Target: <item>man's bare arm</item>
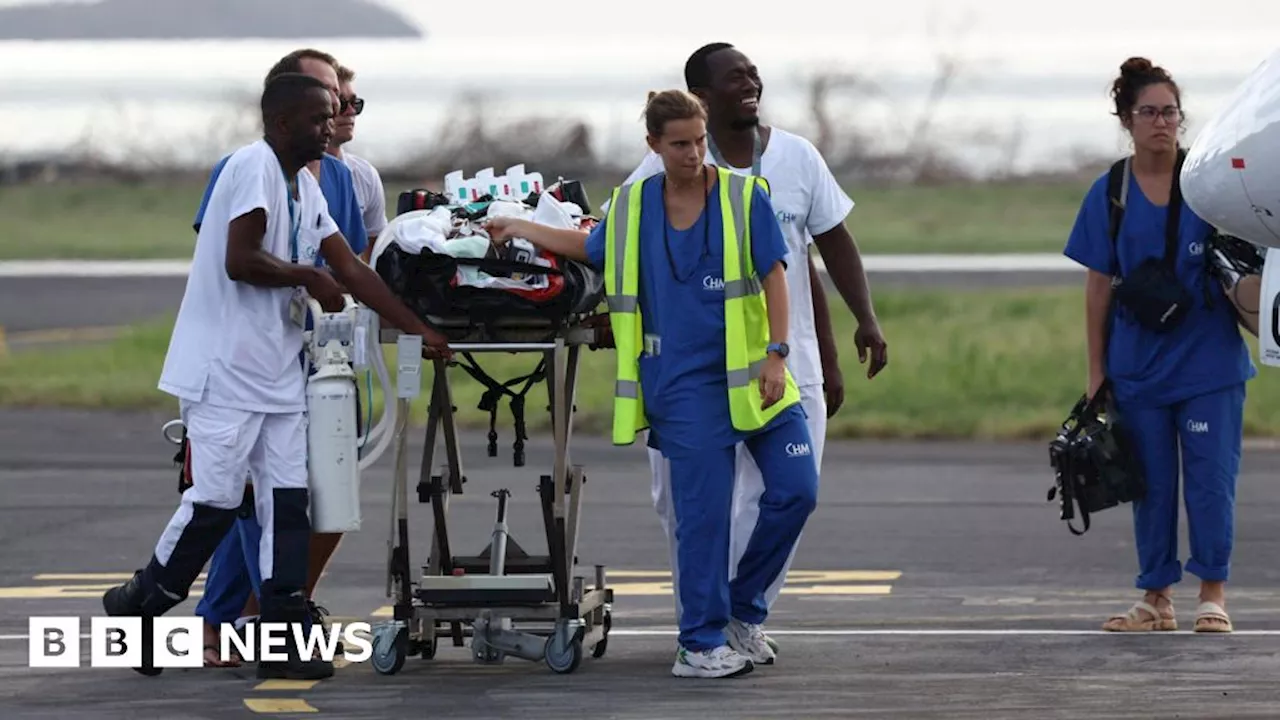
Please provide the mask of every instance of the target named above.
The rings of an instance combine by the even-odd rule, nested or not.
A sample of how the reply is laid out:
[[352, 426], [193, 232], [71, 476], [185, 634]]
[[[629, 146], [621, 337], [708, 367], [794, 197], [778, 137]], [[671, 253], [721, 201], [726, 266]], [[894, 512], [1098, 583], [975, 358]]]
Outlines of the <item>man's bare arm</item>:
[[814, 237], [814, 241], [822, 257], [829, 276], [845, 302], [860, 324], [875, 322], [876, 317], [869, 289], [869, 284], [856, 242], [843, 223], [839, 223], [828, 231]]
[[344, 237], [339, 232], [322, 240], [321, 251], [326, 263], [333, 271], [335, 278], [353, 296], [405, 333], [423, 336], [425, 344], [441, 349], [447, 348], [447, 338], [427, 325], [390, 290], [377, 273], [353, 253]]
[[315, 267], [304, 266], [281, 260], [265, 250], [263, 244], [267, 226], [267, 218], [265, 210], [258, 208], [231, 221], [229, 228], [225, 267], [226, 273], [231, 280], [264, 287], [306, 287], [318, 271]]

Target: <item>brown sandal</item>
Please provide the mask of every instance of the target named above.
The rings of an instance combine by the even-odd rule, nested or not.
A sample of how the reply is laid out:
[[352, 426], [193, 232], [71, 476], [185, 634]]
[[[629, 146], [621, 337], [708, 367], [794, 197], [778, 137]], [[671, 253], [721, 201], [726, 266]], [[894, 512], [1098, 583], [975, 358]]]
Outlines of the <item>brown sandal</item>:
[[1168, 608], [1170, 615], [1166, 616], [1161, 614], [1153, 605], [1144, 601], [1138, 601], [1123, 615], [1112, 616], [1102, 627], [1103, 630], [1113, 632], [1134, 632], [1173, 631], [1177, 629], [1177, 622], [1173, 615], [1172, 602]]
[[204, 667], [239, 667], [241, 658], [233, 649], [229, 662], [222, 662], [220, 656], [220, 649], [217, 645], [209, 644], [204, 645]]

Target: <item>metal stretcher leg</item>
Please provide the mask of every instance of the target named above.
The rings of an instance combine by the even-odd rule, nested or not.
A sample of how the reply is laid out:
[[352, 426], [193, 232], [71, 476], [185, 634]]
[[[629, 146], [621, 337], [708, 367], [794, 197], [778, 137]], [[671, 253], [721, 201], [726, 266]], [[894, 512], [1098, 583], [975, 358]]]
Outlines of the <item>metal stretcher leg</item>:
[[[577, 541], [585, 476], [581, 467], [572, 465], [569, 452], [580, 347], [561, 338], [551, 342], [464, 347], [468, 352], [544, 351], [550, 371], [546, 379], [553, 428], [554, 458], [551, 476], [544, 476], [539, 486], [548, 550], [546, 558], [528, 556], [506, 532], [506, 488], [492, 494], [500, 501], [498, 519], [487, 556], [461, 557], [451, 554], [448, 530], [449, 497], [463, 491], [464, 478], [446, 362], [436, 361], [418, 488], [419, 501], [432, 503], [434, 524], [431, 549], [416, 588], [409, 578], [405, 425], [397, 426], [393, 519], [388, 595], [395, 594], [395, 623], [375, 633], [374, 669], [385, 675], [399, 671], [405, 654], [435, 655], [437, 628], [443, 623], [451, 623], [454, 645], [462, 646], [464, 633], [470, 635], [474, 660], [498, 664], [508, 655], [545, 662], [555, 672], [568, 673], [577, 668], [587, 647], [596, 658], [604, 655], [611, 622], [612, 590], [605, 586], [604, 566], [595, 567], [594, 590], [584, 590], [584, 578], [575, 577]], [[431, 475], [436, 436], [442, 424], [447, 464], [441, 475]], [[513, 629], [513, 623], [552, 625], [539, 634]], [[407, 422], [408, 402], [401, 404], [400, 422]]]

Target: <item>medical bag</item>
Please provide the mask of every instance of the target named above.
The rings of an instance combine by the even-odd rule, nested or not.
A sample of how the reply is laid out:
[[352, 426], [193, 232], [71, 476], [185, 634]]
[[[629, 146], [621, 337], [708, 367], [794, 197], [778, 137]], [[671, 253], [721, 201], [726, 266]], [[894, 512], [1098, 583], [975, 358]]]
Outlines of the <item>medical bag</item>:
[[[1090, 514], [1142, 499], [1146, 492], [1146, 482], [1134, 448], [1111, 398], [1111, 384], [1106, 380], [1091, 399], [1081, 396], [1049, 446], [1050, 462], [1055, 472], [1054, 484], [1049, 488], [1047, 500], [1051, 502], [1057, 497], [1060, 503], [1060, 519], [1066, 521], [1069, 530], [1076, 535], [1083, 535], [1090, 528]], [[1083, 527], [1079, 531], [1071, 524], [1078, 508]]]

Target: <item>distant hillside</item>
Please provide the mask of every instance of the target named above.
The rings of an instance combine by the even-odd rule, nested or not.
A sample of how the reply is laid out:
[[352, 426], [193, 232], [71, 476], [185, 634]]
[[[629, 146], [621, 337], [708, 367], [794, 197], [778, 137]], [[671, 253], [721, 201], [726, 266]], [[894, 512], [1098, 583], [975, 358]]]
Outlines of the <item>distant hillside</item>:
[[422, 31], [394, 11], [368, 0], [104, 0], [96, 3], [71, 2], [42, 5], [22, 5], [0, 9], [0, 40], [126, 40], [360, 38], [422, 37]]

